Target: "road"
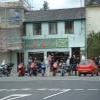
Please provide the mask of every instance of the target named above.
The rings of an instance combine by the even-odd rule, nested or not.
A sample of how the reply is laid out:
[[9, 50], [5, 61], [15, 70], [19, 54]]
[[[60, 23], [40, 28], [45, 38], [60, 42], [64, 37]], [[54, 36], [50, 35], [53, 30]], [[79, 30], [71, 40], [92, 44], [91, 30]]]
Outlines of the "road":
[[[56, 77], [54, 78], [40, 78], [36, 79], [32, 78], [17, 78], [16, 77], [17, 81], [9, 79], [10, 80], [4, 79], [6, 80], [0, 80], [0, 100], [100, 100], [100, 80], [98, 80], [98, 78], [94, 80], [91, 77], [89, 78], [84, 77], [80, 78], [77, 77], [75, 80], [73, 78], [69, 79], [63, 78], [64, 79]], [[88, 80], [89, 79], [91, 80]]]

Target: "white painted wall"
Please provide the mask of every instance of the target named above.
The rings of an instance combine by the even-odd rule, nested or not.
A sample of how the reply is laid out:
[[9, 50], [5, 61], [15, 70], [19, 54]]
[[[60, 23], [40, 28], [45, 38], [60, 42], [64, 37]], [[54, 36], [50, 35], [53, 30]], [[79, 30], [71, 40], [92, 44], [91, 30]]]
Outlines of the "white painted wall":
[[29, 37], [33, 36], [33, 24], [32, 23], [28, 23], [27, 25], [26, 23], [26, 36], [31, 36]]
[[3, 60], [5, 60], [5, 63], [9, 63], [10, 59], [10, 53], [3, 52], [5, 53], [0, 53], [0, 66]]
[[61, 21], [62, 22], [58, 22], [57, 29], [58, 29], [58, 33], [61, 37], [61, 35], [65, 35], [65, 22]]
[[41, 30], [42, 36], [39, 37], [41, 38], [46, 38], [46, 37], [49, 33], [49, 27], [47, 22], [43, 23], [41, 25]]
[[[77, 20], [75, 21], [74, 22], [74, 33], [72, 34], [65, 34], [65, 22], [63, 21], [58, 21], [57, 23], [57, 27], [58, 31], [57, 29], [58, 34], [51, 35], [51, 33], [49, 36], [49, 24], [46, 22], [45, 22], [41, 24], [41, 27], [42, 31], [41, 29], [42, 35], [38, 35], [40, 36], [36, 35], [32, 36], [32, 34], [30, 38], [33, 39], [39, 39], [54, 38], [68, 38], [69, 40], [69, 47], [85, 47], [85, 20], [80, 21], [82, 20]], [[27, 36], [28, 36], [33, 33], [32, 30], [33, 32], [32, 24], [27, 24], [26, 28], [27, 32], [26, 30], [27, 34], [26, 32]]]
[[78, 21], [74, 21], [74, 34], [68, 36], [69, 42], [69, 47], [85, 47], [85, 21], [77, 20]]
[[92, 31], [96, 32], [100, 32], [100, 6], [98, 7], [87, 7], [86, 10], [86, 19], [87, 23], [86, 21], [87, 32], [88, 34], [92, 32]]
[[14, 67], [17, 68], [17, 52], [12, 52], [11, 55], [12, 59], [11, 57], [12, 63], [14, 63]]

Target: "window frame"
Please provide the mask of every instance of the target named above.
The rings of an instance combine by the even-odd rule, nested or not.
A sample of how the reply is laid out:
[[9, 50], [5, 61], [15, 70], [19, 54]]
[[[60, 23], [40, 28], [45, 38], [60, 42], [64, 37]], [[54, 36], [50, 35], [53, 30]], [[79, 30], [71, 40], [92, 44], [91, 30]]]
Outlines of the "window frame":
[[68, 21], [65, 21], [65, 34], [74, 34], [74, 21], [72, 20]]
[[[57, 28], [58, 30], [57, 26], [57, 22], [49, 22], [49, 35], [56, 35], [57, 33]], [[53, 31], [52, 33], [52, 26], [51, 28], [52, 24], [56, 26], [54, 26], [53, 28], [54, 33]], [[55, 31], [54, 29], [54, 28], [55, 27]]]
[[[42, 30], [41, 30], [42, 26], [41, 27], [41, 22], [37, 23], [33, 23], [33, 35], [38, 35], [42, 35]], [[39, 30], [40, 30], [40, 31], [36, 31]], [[38, 29], [37, 27], [38, 25]], [[35, 29], [35, 30], [34, 31], [34, 29]], [[39, 34], [39, 33], [40, 33], [41, 34]]]

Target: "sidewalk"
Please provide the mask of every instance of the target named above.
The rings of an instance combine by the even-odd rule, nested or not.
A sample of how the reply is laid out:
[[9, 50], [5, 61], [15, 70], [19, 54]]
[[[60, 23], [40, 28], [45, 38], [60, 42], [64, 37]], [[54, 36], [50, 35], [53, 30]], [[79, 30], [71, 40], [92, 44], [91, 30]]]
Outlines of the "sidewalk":
[[58, 76], [52, 77], [54, 76], [44, 76], [46, 77], [39, 76], [35, 77], [33, 76], [31, 77], [27, 76], [21, 77], [15, 76], [12, 76], [8, 77], [0, 77], [0, 81], [2, 82], [3, 81], [7, 82], [8, 81], [25, 81], [29, 82], [27, 81], [41, 80], [41, 81], [44, 80], [81, 80], [85, 81], [83, 80], [88, 81], [100, 81], [100, 76], [92, 76], [94, 77], [87, 76], [83, 77], [85, 76], [78, 77], [80, 76], [63, 76], [65, 77]]

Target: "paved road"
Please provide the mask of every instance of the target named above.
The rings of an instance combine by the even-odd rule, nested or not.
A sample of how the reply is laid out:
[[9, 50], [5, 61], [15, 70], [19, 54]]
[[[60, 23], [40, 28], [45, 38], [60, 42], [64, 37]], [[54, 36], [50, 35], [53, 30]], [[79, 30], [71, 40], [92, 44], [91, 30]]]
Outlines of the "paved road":
[[9, 77], [7, 81], [6, 77], [5, 80], [0, 80], [0, 100], [32, 100], [100, 100], [100, 80], [98, 80], [98, 77], [94, 77], [94, 81], [92, 77], [84, 77], [78, 78], [77, 76], [75, 80], [74, 79], [75, 77], [71, 78], [70, 80], [65, 78], [62, 78], [62, 80], [58, 77], [52, 78], [53, 77], [49, 78], [38, 78], [38, 80], [37, 80], [33, 78], [32, 79], [30, 78], [18, 78], [14, 78], [18, 80], [16, 81], [10, 80], [10, 78]]

